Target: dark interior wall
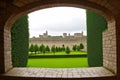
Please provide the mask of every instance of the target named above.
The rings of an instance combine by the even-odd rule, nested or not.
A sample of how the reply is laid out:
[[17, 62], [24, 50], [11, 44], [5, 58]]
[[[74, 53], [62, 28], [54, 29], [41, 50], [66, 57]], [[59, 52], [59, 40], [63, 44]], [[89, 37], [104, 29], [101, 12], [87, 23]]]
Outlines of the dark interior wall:
[[90, 67], [102, 66], [103, 65], [103, 61], [102, 48], [102, 32], [106, 30], [107, 28], [107, 22], [105, 18], [99, 14], [89, 10], [86, 11], [87, 21], [87, 45], [88, 59], [88, 63]]

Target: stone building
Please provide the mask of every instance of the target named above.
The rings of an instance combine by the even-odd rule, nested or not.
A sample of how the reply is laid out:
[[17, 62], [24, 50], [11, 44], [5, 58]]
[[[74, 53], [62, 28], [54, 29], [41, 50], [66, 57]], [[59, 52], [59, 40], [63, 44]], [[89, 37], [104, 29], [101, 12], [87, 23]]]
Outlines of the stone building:
[[29, 42], [30, 46], [32, 44], [42, 45], [40, 44], [49, 45], [47, 46], [52, 47], [54, 45], [58, 47], [62, 47], [64, 45], [65, 46], [69, 46], [72, 51], [73, 44], [74, 45], [80, 45], [81, 42], [84, 46], [84, 47], [83, 51], [87, 51], [87, 47], [86, 36], [83, 35], [83, 31], [82, 33], [74, 33], [74, 35], [67, 34], [69, 35], [66, 34], [68, 33], [63, 33], [63, 36], [56, 36], [48, 35], [48, 34], [47, 30], [45, 34], [44, 32], [43, 35], [39, 35], [39, 37], [36, 37], [30, 38]]

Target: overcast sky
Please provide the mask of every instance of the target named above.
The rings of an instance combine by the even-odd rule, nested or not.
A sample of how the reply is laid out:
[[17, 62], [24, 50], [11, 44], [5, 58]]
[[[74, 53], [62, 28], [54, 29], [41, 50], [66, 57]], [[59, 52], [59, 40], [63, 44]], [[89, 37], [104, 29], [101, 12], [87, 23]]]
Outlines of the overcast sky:
[[40, 34], [41, 35], [46, 32], [47, 29], [49, 35], [57, 36], [58, 35], [62, 35], [64, 33], [70, 33], [72, 35], [74, 34], [72, 33], [81, 32], [83, 31], [86, 36], [86, 11], [83, 9], [71, 7], [54, 7], [52, 8], [48, 8], [36, 11], [29, 14], [28, 13], [29, 17], [29, 27], [30, 37], [36, 36], [37, 38]]

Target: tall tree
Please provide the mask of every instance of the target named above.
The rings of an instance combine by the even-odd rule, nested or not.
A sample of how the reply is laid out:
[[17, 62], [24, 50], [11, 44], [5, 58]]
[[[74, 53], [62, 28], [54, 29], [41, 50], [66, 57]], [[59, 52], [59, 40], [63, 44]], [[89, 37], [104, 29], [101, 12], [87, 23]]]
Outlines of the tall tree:
[[55, 55], [56, 49], [54, 44], [51, 48], [51, 53], [52, 51]]
[[35, 55], [39, 50], [39, 48], [37, 44], [34, 45], [34, 49]]
[[80, 44], [80, 50], [85, 48], [84, 47], [84, 46], [81, 42]]
[[45, 50], [48, 52], [50, 52], [50, 49], [48, 45], [47, 45]]
[[77, 47], [77, 45], [73, 45], [72, 50], [75, 51], [76, 51]]
[[34, 45], [32, 43], [29, 48], [29, 52], [34, 52]]
[[102, 46], [102, 32], [106, 30], [107, 28], [107, 22], [105, 18], [101, 15], [95, 12], [89, 10], [88, 9], [86, 13], [87, 15], [87, 47], [88, 59], [88, 63], [90, 67], [101, 66], [103, 65], [103, 61]]
[[14, 67], [25, 67], [27, 65], [28, 55], [29, 42], [29, 38], [28, 23], [28, 16], [26, 15], [21, 17], [13, 24], [13, 25], [11, 29], [11, 39], [12, 45], [11, 43], [12, 49], [12, 63]]
[[70, 48], [67, 46], [65, 50], [66, 54], [70, 54]]

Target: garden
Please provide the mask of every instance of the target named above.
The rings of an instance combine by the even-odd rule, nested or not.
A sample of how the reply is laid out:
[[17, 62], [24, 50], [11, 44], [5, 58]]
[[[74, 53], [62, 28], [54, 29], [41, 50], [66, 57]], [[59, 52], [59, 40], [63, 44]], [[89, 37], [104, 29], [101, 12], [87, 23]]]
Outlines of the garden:
[[73, 45], [71, 50], [68, 46], [61, 45], [63, 46], [59, 47], [54, 45], [51, 47], [50, 47], [47, 45], [42, 44], [40, 45], [35, 44], [31, 44], [29, 48], [29, 55], [27, 67], [32, 67], [47, 68], [77, 68], [84, 67], [88, 67], [87, 57], [87, 53], [81, 50], [84, 48], [84, 47], [82, 43], [79, 44], [81, 45]]

